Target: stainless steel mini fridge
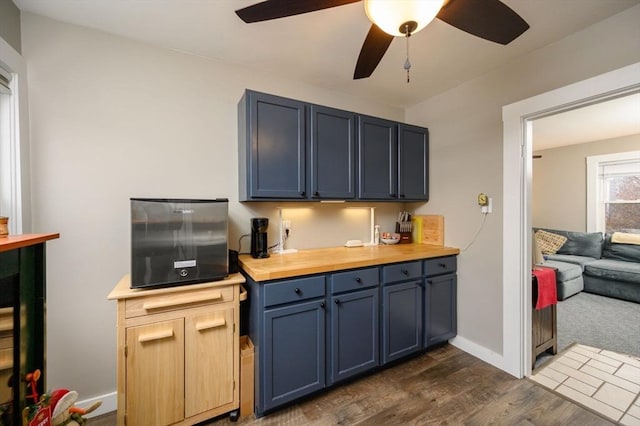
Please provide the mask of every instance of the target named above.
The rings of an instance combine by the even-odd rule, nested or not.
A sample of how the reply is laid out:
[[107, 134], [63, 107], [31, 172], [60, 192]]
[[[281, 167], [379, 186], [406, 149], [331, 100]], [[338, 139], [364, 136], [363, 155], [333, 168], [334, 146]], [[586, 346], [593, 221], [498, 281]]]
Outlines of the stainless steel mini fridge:
[[131, 288], [137, 288], [189, 284], [224, 279], [228, 274], [228, 199], [171, 199], [131, 198]]

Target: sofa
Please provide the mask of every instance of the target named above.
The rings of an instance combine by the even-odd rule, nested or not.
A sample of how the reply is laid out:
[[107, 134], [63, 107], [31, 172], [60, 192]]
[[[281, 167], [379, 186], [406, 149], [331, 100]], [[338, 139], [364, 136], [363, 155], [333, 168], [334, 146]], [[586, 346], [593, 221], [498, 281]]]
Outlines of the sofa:
[[617, 233], [609, 234], [567, 231], [542, 228], [534, 228], [534, 240], [542, 252], [543, 261], [540, 265], [556, 268], [558, 299], [563, 300], [582, 291], [634, 302], [640, 303], [640, 234]]

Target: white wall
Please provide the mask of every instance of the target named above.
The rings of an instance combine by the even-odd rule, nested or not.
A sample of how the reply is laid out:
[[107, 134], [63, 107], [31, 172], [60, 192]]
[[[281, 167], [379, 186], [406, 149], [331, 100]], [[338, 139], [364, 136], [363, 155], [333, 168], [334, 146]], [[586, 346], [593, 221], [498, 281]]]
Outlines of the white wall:
[[[471, 241], [481, 222], [480, 210], [476, 203], [477, 193], [483, 192], [494, 198], [494, 212], [488, 218], [475, 244], [459, 256], [458, 277], [458, 337], [455, 343], [487, 359], [499, 360], [504, 348], [502, 298], [504, 286], [520, 285], [502, 282], [502, 142], [502, 106], [640, 61], [640, 6], [636, 6], [564, 39], [523, 57], [474, 80], [466, 82], [407, 110], [406, 119], [417, 124], [428, 125], [430, 132], [432, 199], [421, 211], [444, 214], [447, 222], [446, 244], [463, 248]], [[508, 321], [520, 321], [511, 317]]]
[[542, 157], [533, 161], [532, 203], [532, 223], [534, 227], [540, 227], [573, 231], [587, 231], [586, 160], [588, 156], [634, 151], [640, 149], [640, 134], [543, 150], [534, 152]]
[[[115, 302], [107, 300], [107, 295], [123, 275], [128, 273], [130, 248], [129, 197], [227, 197], [230, 201], [230, 247], [237, 248], [238, 235], [249, 232], [250, 217], [266, 215], [275, 218], [276, 204], [238, 204], [237, 103], [246, 87], [253, 89], [397, 120], [403, 120], [404, 111], [299, 84], [286, 76], [282, 78], [171, 51], [150, 47], [121, 38], [25, 13], [23, 17], [23, 56], [28, 66], [32, 128], [33, 228], [35, 232], [60, 232], [61, 238], [47, 245], [48, 283], [47, 317], [48, 325], [48, 388], [64, 387], [78, 390], [81, 400], [115, 391]], [[332, 227], [327, 217], [338, 217], [343, 206], [315, 208], [317, 238], [292, 240], [300, 248], [322, 245], [342, 245], [347, 238], [368, 239], [368, 235], [344, 236], [343, 227]], [[383, 222], [386, 213], [388, 223], [399, 208], [398, 204], [379, 205]], [[299, 225], [293, 221], [294, 233], [303, 232]]]

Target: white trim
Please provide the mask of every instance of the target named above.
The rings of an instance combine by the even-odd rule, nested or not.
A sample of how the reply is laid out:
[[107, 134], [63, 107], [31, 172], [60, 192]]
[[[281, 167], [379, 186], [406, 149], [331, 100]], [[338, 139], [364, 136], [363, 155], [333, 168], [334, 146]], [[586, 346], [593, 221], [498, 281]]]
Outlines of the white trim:
[[503, 369], [518, 378], [531, 374], [531, 281], [530, 277], [531, 259], [531, 171], [532, 167], [531, 154], [531, 120], [582, 106], [640, 91], [640, 62], [503, 107], [503, 216]]
[[606, 162], [623, 161], [633, 157], [640, 158], [640, 151], [627, 152], [590, 156], [586, 157], [586, 188], [587, 192], [586, 196], [587, 224], [587, 232], [605, 232], [604, 225], [603, 209], [599, 208], [599, 204], [603, 201], [600, 198], [602, 181], [598, 177], [598, 171], [600, 164]]
[[31, 232], [30, 195], [29, 143], [28, 132], [29, 125], [28, 114], [26, 66], [20, 54], [4, 40], [0, 36], [0, 66], [13, 74], [10, 84], [11, 92], [12, 90], [9, 122], [11, 123], [9, 131], [9, 139], [11, 143], [5, 148], [5, 156], [8, 152], [8, 159], [2, 165], [10, 169], [11, 181], [3, 188], [3, 192], [7, 193], [10, 201], [3, 201], [3, 212], [10, 217], [9, 224], [9, 233], [16, 234]]
[[98, 401], [102, 401], [102, 404], [94, 411], [86, 415], [86, 418], [90, 418], [115, 411], [117, 410], [117, 392], [114, 391], [110, 393], [99, 396], [74, 403], [75, 406], [82, 408], [87, 408], [93, 404]]
[[461, 336], [457, 336], [449, 340], [449, 343], [465, 352], [470, 354], [502, 370], [503, 360], [503, 356], [471, 341]]

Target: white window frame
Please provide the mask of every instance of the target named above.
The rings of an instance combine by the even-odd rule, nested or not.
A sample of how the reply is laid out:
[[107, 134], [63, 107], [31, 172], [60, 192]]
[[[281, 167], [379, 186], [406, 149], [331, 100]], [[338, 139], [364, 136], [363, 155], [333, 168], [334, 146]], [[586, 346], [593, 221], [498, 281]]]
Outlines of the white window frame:
[[0, 67], [12, 77], [9, 86], [11, 95], [2, 95], [0, 114], [3, 114], [3, 127], [0, 131], [0, 215], [9, 216], [9, 233], [15, 235], [30, 231], [30, 211], [28, 187], [29, 183], [28, 156], [28, 121], [26, 79], [26, 67], [22, 58], [7, 42], [0, 37]]
[[604, 213], [602, 195], [602, 180], [599, 176], [600, 167], [605, 163], [627, 161], [640, 158], [640, 151], [631, 151], [627, 152], [616, 153], [586, 157], [586, 178], [587, 198], [587, 232], [600, 232], [604, 233], [606, 229]]

